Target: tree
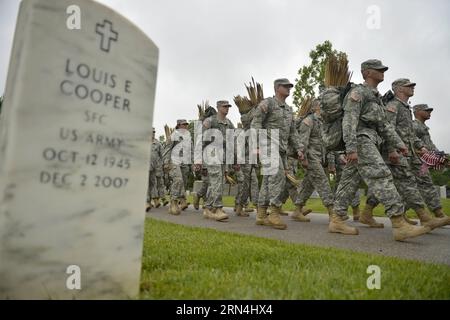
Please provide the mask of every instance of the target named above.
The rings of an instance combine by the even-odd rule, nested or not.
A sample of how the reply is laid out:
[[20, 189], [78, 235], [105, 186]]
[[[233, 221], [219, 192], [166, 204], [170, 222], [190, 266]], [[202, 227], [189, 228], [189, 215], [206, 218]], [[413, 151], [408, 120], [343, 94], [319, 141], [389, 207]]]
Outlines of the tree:
[[450, 187], [450, 170], [447, 169], [443, 171], [431, 170], [430, 171], [432, 178], [434, 184], [438, 186], [445, 186]]
[[295, 80], [295, 82], [293, 97], [295, 106], [299, 107], [307, 97], [315, 97], [318, 95], [319, 87], [324, 85], [325, 65], [327, 58], [331, 55], [338, 57], [344, 56], [347, 57], [346, 53], [334, 50], [330, 41], [326, 40], [322, 44], [318, 44], [314, 50], [310, 51], [309, 57], [311, 58], [310, 64], [302, 67], [298, 70], [298, 74], [299, 78]]

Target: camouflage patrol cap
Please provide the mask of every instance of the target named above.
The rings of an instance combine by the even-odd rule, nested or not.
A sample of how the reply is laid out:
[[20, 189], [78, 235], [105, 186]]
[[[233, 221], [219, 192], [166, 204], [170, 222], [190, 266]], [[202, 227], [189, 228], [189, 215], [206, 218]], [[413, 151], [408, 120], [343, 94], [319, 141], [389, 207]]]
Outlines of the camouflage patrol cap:
[[388, 70], [388, 67], [383, 65], [381, 61], [376, 59], [369, 59], [371, 60], [364, 61], [361, 65], [361, 71], [364, 71], [369, 69], [373, 69], [377, 70], [386, 71]]
[[291, 87], [291, 89], [294, 85], [286, 78], [279, 78], [281, 79], [276, 79], [274, 82], [274, 87], [276, 88], [280, 85], [287, 85]]
[[190, 124], [186, 121], [188, 120], [182, 119], [178, 120], [177, 121], [177, 126], [185, 124], [189, 125], [187, 124]]
[[231, 107], [232, 105], [228, 102], [230, 101], [224, 100], [219, 100], [221, 101], [217, 101], [216, 106], [218, 108], [223, 106], [227, 107]]
[[433, 111], [433, 108], [431, 108], [426, 104], [418, 104], [414, 106], [413, 109], [414, 112], [419, 111]]
[[405, 87], [414, 86], [417, 84], [412, 82], [409, 79], [405, 78], [401, 78], [396, 80], [392, 83], [392, 88], [394, 91], [394, 88], [399, 87]]

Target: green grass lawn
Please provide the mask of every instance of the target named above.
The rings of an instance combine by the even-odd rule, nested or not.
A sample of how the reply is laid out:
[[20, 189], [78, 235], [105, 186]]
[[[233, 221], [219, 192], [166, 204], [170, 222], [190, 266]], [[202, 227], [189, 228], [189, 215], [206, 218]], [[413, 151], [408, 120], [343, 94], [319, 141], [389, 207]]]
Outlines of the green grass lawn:
[[[322, 248], [297, 244], [291, 244], [280, 241], [193, 227], [177, 225], [148, 218], [146, 222], [140, 299], [450, 299], [450, 267], [446, 266], [353, 252], [347, 250]], [[368, 265], [378, 265], [381, 269], [381, 290], [368, 290], [365, 283], [370, 275], [366, 272]]]
[[[315, 212], [320, 213], [326, 213], [327, 211], [323, 205], [320, 199], [309, 199], [307, 202], [306, 207], [311, 209]], [[448, 215], [450, 215], [450, 199], [441, 199], [442, 204], [444, 212]], [[234, 207], [234, 197], [227, 196], [223, 198], [223, 203], [225, 207]], [[384, 210], [384, 206], [380, 205], [375, 208], [374, 212], [374, 216], [385, 217]], [[292, 202], [290, 197], [284, 206], [283, 204], [283, 210], [291, 211], [295, 211], [295, 206]], [[361, 210], [364, 208], [366, 197], [361, 197]], [[416, 216], [413, 210], [408, 210], [408, 216], [415, 218]], [[189, 200], [192, 204], [192, 197], [189, 197]], [[351, 208], [348, 213], [351, 214]]]

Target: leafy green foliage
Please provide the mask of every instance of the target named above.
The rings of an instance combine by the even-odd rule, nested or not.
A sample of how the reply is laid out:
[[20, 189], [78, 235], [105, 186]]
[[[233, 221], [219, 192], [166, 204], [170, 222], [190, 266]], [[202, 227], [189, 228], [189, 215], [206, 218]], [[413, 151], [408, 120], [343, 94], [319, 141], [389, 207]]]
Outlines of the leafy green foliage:
[[316, 97], [319, 91], [319, 87], [324, 85], [325, 65], [327, 58], [331, 55], [338, 57], [344, 56], [347, 57], [346, 53], [334, 50], [331, 42], [327, 40], [320, 44], [319, 44], [310, 52], [309, 56], [311, 60], [310, 64], [302, 67], [298, 70], [298, 78], [295, 83], [293, 97], [295, 106], [299, 107], [306, 98], [307, 97]]
[[440, 186], [445, 186], [450, 187], [450, 170], [447, 169], [443, 171], [430, 170], [430, 171], [433, 181], [434, 184]]

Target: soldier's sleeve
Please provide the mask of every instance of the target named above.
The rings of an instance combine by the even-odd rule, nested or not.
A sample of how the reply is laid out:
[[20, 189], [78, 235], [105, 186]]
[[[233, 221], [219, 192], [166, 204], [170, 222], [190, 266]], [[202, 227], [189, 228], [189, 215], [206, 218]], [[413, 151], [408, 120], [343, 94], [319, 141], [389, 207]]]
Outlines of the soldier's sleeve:
[[378, 131], [386, 143], [387, 148], [388, 152], [390, 152], [394, 151], [400, 147], [405, 147], [405, 145], [400, 137], [397, 133], [394, 126], [393, 127], [391, 123], [385, 121], [381, 123]]
[[358, 88], [353, 88], [348, 94], [348, 95], [344, 101], [344, 116], [342, 121], [343, 139], [345, 143], [347, 153], [357, 152], [357, 141], [356, 137], [360, 114], [363, 97], [362, 94]]
[[308, 116], [301, 122], [298, 133], [299, 137], [299, 141], [304, 151], [308, 148], [309, 144], [310, 135], [314, 124], [312, 119]]
[[386, 107], [386, 111], [385, 113], [387, 120], [391, 125], [395, 127], [396, 126], [398, 111], [397, 106], [393, 103], [388, 103]]
[[262, 129], [262, 125], [268, 114], [271, 110], [270, 109], [270, 105], [268, 99], [264, 99], [266, 100], [261, 101], [257, 107], [255, 108], [254, 115], [253, 119], [251, 123], [251, 128], [256, 129]]
[[425, 143], [419, 138], [416, 136], [415, 132], [411, 133], [413, 134], [413, 142], [414, 148], [418, 149], [419, 150], [424, 147], [426, 147]]

